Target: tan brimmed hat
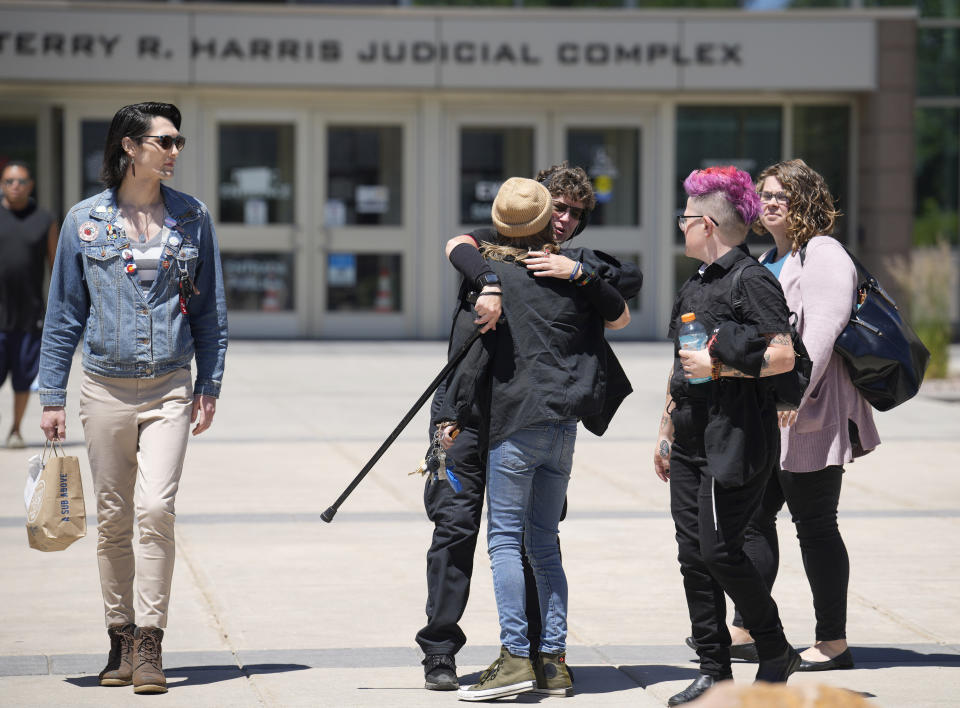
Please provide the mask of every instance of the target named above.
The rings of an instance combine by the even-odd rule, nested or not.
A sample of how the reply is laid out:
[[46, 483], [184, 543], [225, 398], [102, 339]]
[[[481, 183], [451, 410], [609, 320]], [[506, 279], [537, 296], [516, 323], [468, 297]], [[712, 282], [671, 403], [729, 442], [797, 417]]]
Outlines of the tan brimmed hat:
[[549, 224], [553, 211], [552, 198], [547, 188], [535, 180], [523, 178], [513, 177], [502, 184], [494, 200], [492, 210], [492, 220], [499, 233], [506, 237], [515, 238], [530, 236], [540, 232]]

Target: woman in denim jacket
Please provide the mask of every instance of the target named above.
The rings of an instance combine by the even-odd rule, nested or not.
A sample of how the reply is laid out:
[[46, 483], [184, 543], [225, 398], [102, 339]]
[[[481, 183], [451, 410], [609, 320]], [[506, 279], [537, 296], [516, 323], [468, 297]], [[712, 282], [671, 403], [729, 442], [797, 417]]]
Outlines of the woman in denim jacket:
[[[160, 656], [174, 562], [174, 506], [191, 422], [195, 436], [211, 425], [221, 384], [227, 341], [227, 320], [219, 251], [209, 213], [202, 202], [160, 184], [173, 177], [176, 160], [186, 141], [180, 134], [181, 113], [170, 103], [140, 103], [119, 109], [109, 128], [101, 174], [107, 190], [74, 206], [64, 220], [52, 275], [42, 341], [39, 379], [42, 428], [48, 440], [64, 440], [66, 388], [73, 355], [83, 336], [83, 370], [79, 405], [97, 502], [99, 569], [111, 652], [99, 679], [102, 686], [134, 685], [135, 693], [163, 693], [167, 689]], [[132, 540], [134, 515], [138, 521], [140, 553], [135, 565]], [[191, 387], [191, 360], [196, 358], [197, 375]]]

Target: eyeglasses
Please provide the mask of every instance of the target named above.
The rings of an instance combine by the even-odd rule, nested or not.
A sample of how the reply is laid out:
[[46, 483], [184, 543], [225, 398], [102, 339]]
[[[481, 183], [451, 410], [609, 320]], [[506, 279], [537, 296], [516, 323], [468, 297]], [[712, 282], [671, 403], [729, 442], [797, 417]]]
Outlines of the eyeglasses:
[[790, 198], [787, 192], [783, 191], [775, 192], [763, 191], [759, 193], [760, 200], [766, 203], [774, 200], [780, 204], [785, 206], [789, 204]]
[[168, 135], [144, 135], [137, 138], [141, 140], [144, 138], [157, 138], [159, 147], [163, 150], [169, 150], [175, 145], [178, 150], [182, 150], [185, 144], [186, 139], [182, 134], [175, 137]]
[[583, 207], [575, 207], [559, 201], [554, 201], [553, 204], [554, 211], [558, 213], [569, 213], [572, 218], [578, 220], [582, 218], [584, 211]]
[[19, 186], [26, 186], [30, 182], [30, 178], [8, 178], [3, 180], [4, 186], [14, 186], [15, 184], [19, 184]]
[[678, 215], [677, 220], [678, 226], [682, 231], [685, 230], [686, 223], [688, 219], [693, 219], [702, 218], [718, 226], [718, 223], [714, 219], [706, 215], [688, 215], [684, 214], [682, 215]]

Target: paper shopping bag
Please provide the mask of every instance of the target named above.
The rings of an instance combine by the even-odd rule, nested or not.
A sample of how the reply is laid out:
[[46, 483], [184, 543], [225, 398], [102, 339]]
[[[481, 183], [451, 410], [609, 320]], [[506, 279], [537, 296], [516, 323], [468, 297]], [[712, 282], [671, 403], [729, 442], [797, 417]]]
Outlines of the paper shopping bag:
[[[30, 547], [42, 551], [58, 551], [66, 548], [78, 539], [86, 535], [85, 508], [78, 457], [65, 455], [57, 442], [49, 447], [53, 452], [45, 461], [33, 487], [33, 492], [28, 504], [26, 528]], [[27, 486], [31, 484], [33, 475], [28, 471]], [[45, 447], [44, 458], [48, 454]]]

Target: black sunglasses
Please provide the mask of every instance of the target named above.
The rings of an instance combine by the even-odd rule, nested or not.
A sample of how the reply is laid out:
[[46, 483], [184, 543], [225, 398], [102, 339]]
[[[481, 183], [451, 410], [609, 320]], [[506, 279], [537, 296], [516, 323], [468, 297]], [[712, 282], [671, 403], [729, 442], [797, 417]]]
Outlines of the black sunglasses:
[[716, 226], [720, 225], [713, 218], [707, 215], [699, 215], [677, 214], [677, 222], [680, 230], [684, 230], [688, 219], [693, 219], [702, 218], [712, 223]]
[[138, 138], [139, 141], [145, 138], [157, 138], [159, 147], [164, 150], [168, 150], [175, 145], [178, 150], [182, 150], [185, 144], [186, 139], [182, 134], [175, 137], [167, 135], [143, 135]]
[[584, 209], [580, 207], [575, 207], [559, 201], [554, 201], [553, 204], [554, 211], [561, 213], [569, 212], [572, 218], [579, 220], [583, 215]]

